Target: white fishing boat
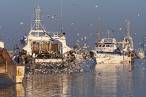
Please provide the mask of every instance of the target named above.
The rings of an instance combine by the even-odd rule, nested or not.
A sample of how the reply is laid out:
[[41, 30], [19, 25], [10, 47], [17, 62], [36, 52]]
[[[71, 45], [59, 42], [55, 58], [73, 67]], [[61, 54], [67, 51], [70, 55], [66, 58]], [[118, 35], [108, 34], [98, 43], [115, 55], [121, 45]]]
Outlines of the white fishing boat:
[[137, 57], [140, 59], [144, 59], [145, 58], [145, 54], [144, 49], [138, 49], [136, 53]]
[[99, 42], [98, 42], [95, 48], [95, 55], [97, 64], [102, 64], [111, 63], [111, 64], [115, 63], [130, 62], [131, 62], [131, 56], [127, 54], [122, 53], [123, 51], [118, 47], [118, 43], [115, 38], [104, 38]]
[[71, 49], [71, 48], [67, 46], [66, 41], [65, 35], [64, 33], [59, 35], [59, 34], [52, 33], [54, 34], [52, 35], [48, 34], [48, 33], [44, 28], [41, 23], [40, 12], [41, 12], [40, 7], [37, 7], [35, 10], [35, 14], [36, 14], [34, 22], [34, 26], [31, 29], [28, 35], [26, 37], [25, 35], [24, 42], [25, 44], [23, 48], [22, 49], [23, 53], [26, 53], [26, 56], [32, 57], [35, 61], [35, 63], [58, 63], [62, 62], [63, 57], [65, 53], [69, 52]]
[[127, 34], [127, 35], [124, 39], [124, 40], [120, 42], [119, 40], [119, 42], [114, 38], [102, 38], [98, 43], [97, 41], [95, 49], [94, 51], [96, 59], [97, 64], [110, 64], [117, 63], [115, 64], [126, 63], [131, 63], [133, 60], [134, 53], [133, 52], [134, 48], [133, 47], [133, 41], [131, 36], [130, 35], [129, 30]]

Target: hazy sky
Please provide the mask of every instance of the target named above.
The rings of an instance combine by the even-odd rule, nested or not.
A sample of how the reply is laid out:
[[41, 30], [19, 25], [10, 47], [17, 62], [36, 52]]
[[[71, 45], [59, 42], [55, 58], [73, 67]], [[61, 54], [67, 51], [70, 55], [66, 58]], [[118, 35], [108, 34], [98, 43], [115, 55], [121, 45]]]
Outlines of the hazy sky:
[[[68, 34], [67, 35], [68, 44], [74, 44], [77, 40], [81, 40], [82, 37], [87, 36], [87, 38], [86, 42], [91, 45], [95, 44], [96, 38], [96, 32], [98, 31], [102, 32], [107, 33], [108, 30], [111, 30], [118, 34], [121, 33], [120, 28], [124, 28], [125, 23], [124, 20], [128, 18], [131, 22], [131, 30], [133, 34], [136, 41], [136, 42], [141, 41], [143, 36], [146, 35], [146, 0], [62, 0], [63, 4], [62, 11], [63, 16], [60, 18], [61, 14], [60, 10], [61, 6], [61, 0], [38, 0], [41, 8], [42, 10], [42, 15], [44, 27], [50, 32], [55, 31], [59, 31], [61, 22], [61, 19], [64, 27], [64, 31]], [[33, 18], [33, 11], [36, 4], [36, 0], [0, 0], [0, 40], [3, 40], [8, 48], [12, 48], [13, 45], [18, 43], [19, 39], [26, 33], [29, 33], [30, 27], [31, 22]], [[76, 34], [79, 33], [78, 35]]]

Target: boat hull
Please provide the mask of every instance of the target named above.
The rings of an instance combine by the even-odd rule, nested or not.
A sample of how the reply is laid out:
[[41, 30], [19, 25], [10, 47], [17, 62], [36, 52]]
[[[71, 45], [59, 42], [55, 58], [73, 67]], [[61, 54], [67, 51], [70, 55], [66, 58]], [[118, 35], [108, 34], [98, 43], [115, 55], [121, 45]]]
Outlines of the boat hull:
[[96, 60], [97, 64], [116, 64], [127, 63], [131, 63], [132, 62], [132, 58], [130, 56], [126, 55], [113, 54], [109, 54], [99, 53], [97, 54], [96, 55]]

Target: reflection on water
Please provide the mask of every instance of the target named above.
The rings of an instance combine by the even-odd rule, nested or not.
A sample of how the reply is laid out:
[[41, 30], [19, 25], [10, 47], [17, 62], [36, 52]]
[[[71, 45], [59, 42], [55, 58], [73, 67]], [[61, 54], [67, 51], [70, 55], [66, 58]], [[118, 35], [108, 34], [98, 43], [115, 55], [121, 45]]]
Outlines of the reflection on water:
[[13, 86], [11, 87], [0, 88], [0, 97], [15, 97], [16, 96], [16, 92], [15, 89], [16, 91], [15, 86]]
[[63, 97], [63, 93], [67, 91], [68, 87], [68, 81], [65, 79], [70, 79], [69, 77], [58, 75], [32, 75], [34, 76], [30, 76], [26, 83], [26, 97]]
[[129, 65], [115, 65], [111, 64], [111, 65], [104, 64], [100, 65], [97, 65], [96, 68], [96, 72], [99, 72], [95, 74], [97, 75], [96, 78], [96, 96], [99, 97], [117, 97], [118, 94], [118, 97], [131, 97], [132, 91], [131, 92], [132, 85], [131, 78], [132, 80], [131, 76], [132, 78], [132, 72], [129, 72]]
[[93, 94], [94, 81], [93, 78], [95, 77], [89, 77], [93, 75], [88, 76], [88, 73], [87, 75], [83, 74], [74, 74], [70, 75], [62, 74], [55, 74], [51, 75], [36, 75], [30, 76], [28, 80], [27, 79], [26, 88], [26, 97], [88, 97], [92, 94]]
[[12, 85], [14, 86], [0, 88], [0, 97], [25, 97], [24, 90], [24, 88], [22, 84], [18, 84], [16, 85]]
[[135, 65], [135, 67], [133, 71], [130, 70], [130, 65], [116, 65], [118, 64], [112, 65], [107, 64], [103, 64], [101, 65], [96, 65], [95, 70], [94, 72], [83, 73], [67, 74], [54, 74], [50, 75], [48, 74], [44, 75], [38, 74], [34, 75], [30, 75], [26, 80], [24, 84], [24, 88], [21, 84], [4, 89], [0, 89], [0, 97], [145, 97], [146, 81], [146, 74], [145, 65]]
[[16, 97], [24, 97], [25, 95], [24, 88], [22, 84], [16, 84]]

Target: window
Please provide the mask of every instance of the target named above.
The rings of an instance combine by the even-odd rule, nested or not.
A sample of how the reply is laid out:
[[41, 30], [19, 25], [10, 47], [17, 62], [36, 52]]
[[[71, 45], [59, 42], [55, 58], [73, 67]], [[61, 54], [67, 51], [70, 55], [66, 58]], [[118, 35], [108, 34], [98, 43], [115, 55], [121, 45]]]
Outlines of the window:
[[106, 45], [106, 47], [110, 47], [110, 45]]
[[105, 45], [102, 45], [102, 47], [105, 47]]
[[37, 36], [45, 36], [46, 35], [45, 32], [31, 32], [32, 35]]

